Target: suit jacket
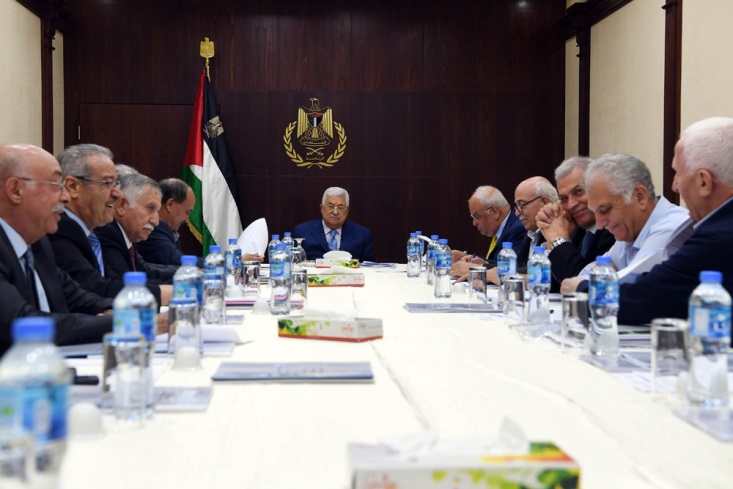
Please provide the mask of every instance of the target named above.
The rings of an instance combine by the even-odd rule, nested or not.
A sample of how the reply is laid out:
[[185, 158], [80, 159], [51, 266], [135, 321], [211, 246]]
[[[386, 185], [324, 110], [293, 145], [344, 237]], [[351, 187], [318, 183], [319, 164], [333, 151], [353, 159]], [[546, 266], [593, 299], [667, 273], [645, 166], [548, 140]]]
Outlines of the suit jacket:
[[730, 246], [733, 241], [733, 199], [722, 206], [706, 220], [698, 225], [691, 237], [685, 241], [678, 251], [663, 262], [655, 266], [648, 272], [639, 276], [635, 282], [620, 285], [620, 306], [618, 318], [620, 324], [638, 324], [649, 323], [652, 319], [664, 317], [687, 318], [689, 296], [699, 283], [699, 273], [703, 270], [712, 270], [721, 271], [723, 275], [723, 285], [729, 294], [733, 294], [733, 259], [730, 253]]
[[11, 328], [12, 321], [18, 317], [31, 316], [52, 316], [56, 322], [56, 331], [55, 342], [59, 345], [76, 344], [102, 341], [103, 335], [112, 330], [112, 315], [97, 316], [95, 315], [111, 307], [112, 300], [84, 290], [65, 272], [58, 268], [48, 239], [44, 237], [32, 246], [35, 262], [35, 267], [47, 297], [51, 314], [38, 310], [22, 267], [4, 230], [0, 227], [0, 296], [3, 300], [0, 304], [0, 356], [12, 345]]
[[[517, 253], [517, 273], [527, 273], [527, 265], [529, 257], [531, 256], [534, 250], [530, 250], [531, 239], [525, 232], [525, 236], [522, 242], [519, 253]], [[537, 245], [542, 245], [545, 241], [544, 237], [539, 230], [536, 232], [540, 234], [537, 241]]]
[[[564, 279], [577, 276], [585, 266], [594, 261], [596, 257], [602, 255], [611, 248], [615, 242], [615, 238], [610, 232], [605, 229], [598, 229], [590, 240], [585, 258], [581, 253], [582, 242], [587, 231], [578, 227], [571, 237], [571, 241], [561, 244], [550, 251], [549, 256], [551, 263], [552, 278], [555, 285], [561, 283]], [[554, 290], [559, 290], [559, 287], [553, 287]]]
[[[487, 267], [495, 267], [498, 254], [501, 251], [503, 242], [513, 242], [512, 247], [518, 257], [518, 267], [520, 263], [519, 257], [522, 250], [522, 246], [526, 237], [526, 230], [521, 222], [514, 212], [510, 212], [502, 233], [498, 238], [497, 244], [487, 258], [488, 263]], [[526, 258], [524, 263], [526, 266]]]
[[[122, 277], [126, 272], [134, 271], [131, 258], [122, 231], [115, 220], [103, 226], [95, 229], [94, 231], [100, 241], [105, 267], [113, 270], [117, 276]], [[142, 256], [135, 250], [135, 269], [138, 271], [146, 272], [149, 284], [170, 284], [173, 276], [179, 266], [163, 265], [159, 265], [146, 262]]]
[[[161, 220], [159, 224], [154, 229], [146, 240], [134, 244], [136, 251], [149, 263], [164, 265], [173, 265], [177, 267], [181, 265], [181, 257], [184, 254], [181, 249], [180, 243], [176, 238], [174, 232], [169, 225]], [[202, 257], [197, 257], [197, 267], [202, 269], [204, 264]]]
[[[64, 212], [61, 216], [57, 232], [48, 236], [58, 267], [65, 271], [84, 289], [92, 291], [103, 297], [114, 298], [124, 286], [122, 279], [113, 269], [105, 265], [105, 277], [100, 274], [96, 257], [82, 227]], [[148, 287], [155, 297], [158, 304], [160, 304], [160, 286], [150, 284]]]
[[[348, 251], [353, 257], [363, 261], [375, 261], [373, 250], [373, 239], [369, 229], [357, 223], [348, 220], [343, 223], [339, 250]], [[299, 224], [293, 228], [292, 237], [305, 238], [302, 244], [308, 260], [322, 258], [329, 250], [321, 219], [318, 219]]]

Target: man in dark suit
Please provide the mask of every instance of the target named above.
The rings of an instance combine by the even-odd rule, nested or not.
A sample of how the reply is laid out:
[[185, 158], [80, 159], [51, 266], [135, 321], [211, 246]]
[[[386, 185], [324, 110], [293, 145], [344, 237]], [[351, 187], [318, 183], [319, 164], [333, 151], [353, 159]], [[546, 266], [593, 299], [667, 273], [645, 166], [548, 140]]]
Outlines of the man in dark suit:
[[500, 191], [493, 186], [481, 186], [476, 189], [468, 201], [469, 210], [473, 225], [478, 229], [479, 233], [491, 239], [488, 251], [484, 258], [470, 254], [466, 251], [453, 250], [452, 255], [453, 265], [451, 275], [461, 277], [467, 275], [472, 263], [492, 267], [496, 267], [496, 258], [504, 242], [512, 242], [515, 253], [519, 253], [523, 241], [526, 235], [526, 231], [520, 220], [512, 211], [512, 207]]
[[101, 341], [104, 334], [112, 330], [112, 318], [110, 314], [98, 316], [102, 312], [110, 311], [112, 300], [84, 290], [64, 272], [57, 267], [52, 250], [45, 235], [56, 231], [59, 216], [68, 197], [61, 181], [61, 171], [54, 157], [40, 148], [29, 145], [0, 145], [0, 294], [2, 301], [0, 308], [0, 357], [12, 343], [10, 331], [12, 321], [18, 317], [37, 315], [49, 315], [56, 320], [56, 343], [60, 345]]
[[106, 225], [96, 228], [95, 232], [101, 244], [104, 264], [120, 277], [129, 271], [146, 271], [149, 284], [169, 284], [178, 266], [174, 265], [161, 265], [149, 263], [134, 249], [133, 244], [146, 239], [159, 222], [158, 212], [161, 206], [161, 192], [158, 183], [146, 176], [139, 173], [125, 175], [120, 178], [122, 195], [116, 202], [114, 208], [114, 220]]
[[[82, 288], [94, 291], [101, 296], [114, 298], [124, 285], [122, 278], [109, 267], [105, 267], [100, 243], [93, 230], [112, 221], [115, 203], [121, 196], [117, 174], [111, 151], [104, 147], [92, 144], [80, 144], [65, 149], [57, 158], [61, 167], [63, 180], [69, 199], [61, 216], [56, 233], [48, 235], [59, 267], [68, 273]], [[150, 284], [149, 288], [155, 297], [158, 304], [166, 305], [172, 293], [172, 286]]]
[[618, 320], [620, 324], [634, 324], [649, 323], [653, 318], [668, 317], [687, 318], [689, 296], [699, 283], [699, 272], [705, 270], [722, 271], [725, 289], [733, 296], [733, 260], [730, 256], [730, 248], [733, 238], [733, 118], [714, 117], [695, 123], [683, 131], [675, 147], [672, 166], [676, 173], [673, 182], [673, 189], [681, 195], [687, 205], [691, 217], [696, 223], [693, 233], [674, 254], [632, 282], [620, 285], [620, 306]]
[[330, 187], [324, 192], [320, 208], [322, 218], [297, 225], [293, 230], [292, 235], [297, 238], [304, 238], [302, 245], [305, 251], [308, 260], [320, 258], [329, 251], [336, 250], [348, 251], [353, 257], [362, 261], [374, 261], [373, 242], [371, 231], [367, 228], [352, 221], [347, 221], [349, 209], [349, 195], [347, 191], [339, 187]]
[[548, 256], [551, 262], [552, 276], [553, 280], [552, 291], [559, 291], [559, 285], [564, 279], [577, 276], [584, 267], [609, 250], [615, 242], [614, 236], [606, 229], [598, 230], [595, 221], [595, 214], [588, 208], [584, 177], [585, 171], [592, 160], [586, 157], [574, 156], [562, 162], [555, 171], [555, 176], [560, 203], [550, 204], [543, 207], [537, 215], [537, 224], [549, 245], [551, 250]]

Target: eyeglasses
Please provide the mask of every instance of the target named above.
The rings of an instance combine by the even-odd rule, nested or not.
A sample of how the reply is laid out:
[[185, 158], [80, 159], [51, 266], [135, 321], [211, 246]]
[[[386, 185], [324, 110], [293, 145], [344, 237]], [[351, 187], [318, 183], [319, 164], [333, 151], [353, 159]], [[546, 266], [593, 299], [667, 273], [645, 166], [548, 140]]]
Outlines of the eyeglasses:
[[120, 180], [102, 180], [92, 179], [87, 177], [81, 176], [74, 176], [74, 178], [88, 182], [98, 183], [103, 185], [107, 187], [107, 188], [111, 190], [116, 187], [119, 188], [120, 186]]
[[518, 214], [522, 214], [525, 207], [531, 203], [541, 198], [542, 198], [542, 196], [538, 196], [533, 199], [529, 201], [522, 204], [515, 203], [515, 204], [514, 208]]
[[495, 206], [492, 205], [481, 211], [479, 211], [473, 214], [469, 214], [472, 219], [477, 221], [480, 220], [481, 214], [483, 214], [487, 212]]
[[325, 204], [324, 206], [329, 212], [333, 212], [335, 210], [339, 210], [337, 211], [341, 213], [344, 212], [349, 208], [347, 206], [343, 205], [338, 205], [338, 206], [331, 204]]
[[63, 182], [50, 181], [31, 178], [25, 177], [16, 177], [20, 180], [35, 183], [41, 183], [45, 184], [50, 185], [55, 188], [55, 192], [62, 193], [64, 188]]

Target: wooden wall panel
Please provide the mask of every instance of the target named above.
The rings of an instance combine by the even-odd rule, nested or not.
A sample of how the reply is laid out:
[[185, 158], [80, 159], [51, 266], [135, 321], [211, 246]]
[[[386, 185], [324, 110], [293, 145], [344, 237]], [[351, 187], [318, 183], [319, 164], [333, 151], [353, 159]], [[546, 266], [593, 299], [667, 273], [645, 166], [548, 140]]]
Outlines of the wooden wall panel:
[[[489, 243], [474, 230], [465, 203], [477, 185], [496, 184], [511, 201], [515, 185], [522, 179], [535, 174], [550, 176], [563, 155], [564, 44], [558, 22], [565, 10], [565, 0], [452, 0], [310, 0], [259, 1], [217, 0], [67, 0], [73, 28], [65, 37], [67, 145], [78, 142], [76, 127], [81, 124], [81, 141], [109, 145], [119, 160], [132, 164], [155, 179], [180, 174], [194, 94], [203, 63], [198, 54], [200, 41], [209, 36], [216, 44], [216, 55], [211, 61], [211, 80], [236, 174], [243, 225], [266, 216], [271, 232], [286, 232], [299, 222], [319, 217], [318, 205], [324, 188], [336, 185], [348, 189], [352, 199], [351, 218], [373, 229], [377, 258], [386, 261], [403, 261], [407, 233], [419, 228], [449, 238], [453, 246], [482, 252]], [[288, 123], [296, 120], [298, 107], [309, 106], [312, 97], [333, 108], [334, 120], [343, 125], [347, 136], [347, 151], [332, 168], [298, 168], [285, 153], [282, 140]], [[337, 143], [325, 149], [331, 155]]]

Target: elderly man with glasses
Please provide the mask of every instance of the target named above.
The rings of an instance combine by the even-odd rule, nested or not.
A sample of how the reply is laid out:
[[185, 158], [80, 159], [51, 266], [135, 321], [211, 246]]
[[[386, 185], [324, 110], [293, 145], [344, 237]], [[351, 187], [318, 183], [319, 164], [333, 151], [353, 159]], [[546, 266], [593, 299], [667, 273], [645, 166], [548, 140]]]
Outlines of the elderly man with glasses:
[[293, 230], [293, 237], [304, 238], [302, 245], [309, 260], [320, 258], [326, 253], [333, 250], [341, 250], [349, 252], [353, 257], [362, 261], [374, 261], [372, 232], [367, 228], [352, 221], [347, 221], [349, 210], [349, 194], [345, 189], [338, 187], [330, 187], [324, 192], [320, 209], [322, 218], [299, 224]]
[[62, 182], [62, 173], [56, 158], [42, 149], [32, 145], [6, 144], [0, 146], [0, 257], [0, 295], [3, 299], [3, 305], [0, 309], [0, 357], [11, 344], [10, 326], [13, 319], [24, 316], [47, 315], [56, 319], [56, 343], [60, 345], [101, 341], [104, 334], [112, 329], [112, 315], [96, 315], [110, 310], [112, 301], [82, 288], [57, 266], [46, 234], [56, 232], [59, 220], [69, 196]]
[[509, 203], [499, 190], [491, 186], [479, 186], [468, 200], [469, 213], [474, 226], [478, 229], [479, 233], [491, 239], [488, 251], [484, 257], [470, 254], [466, 251], [458, 251], [454, 250], [452, 255], [453, 261], [452, 275], [461, 277], [467, 275], [472, 264], [487, 265], [491, 267], [496, 266], [496, 258], [502, 247], [502, 242], [512, 242], [514, 251], [519, 253], [526, 231]]

